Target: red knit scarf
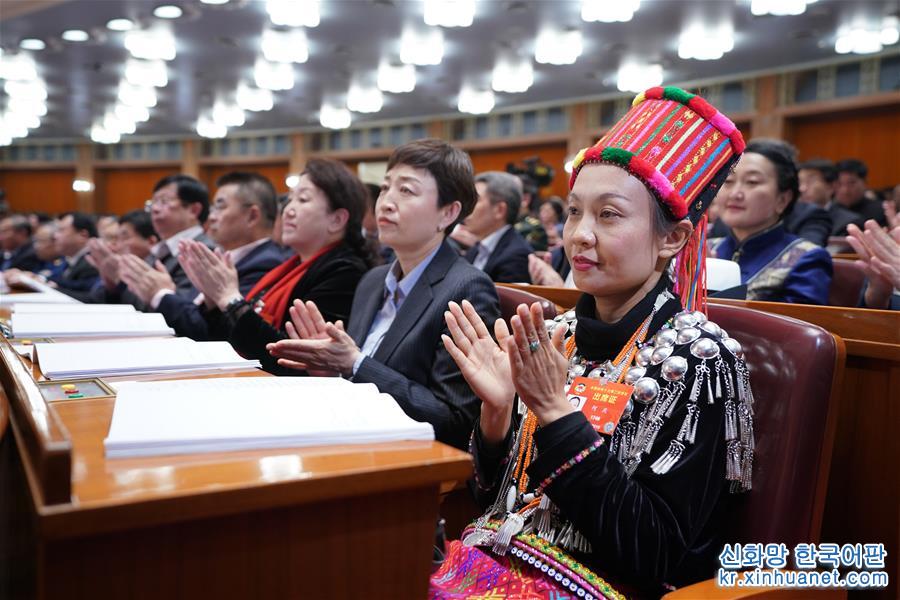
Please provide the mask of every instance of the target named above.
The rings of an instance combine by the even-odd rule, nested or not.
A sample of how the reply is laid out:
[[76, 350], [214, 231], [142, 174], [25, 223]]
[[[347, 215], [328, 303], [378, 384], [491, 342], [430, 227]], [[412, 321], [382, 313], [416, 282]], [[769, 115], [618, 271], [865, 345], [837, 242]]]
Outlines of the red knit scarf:
[[342, 242], [338, 241], [322, 248], [314, 255], [303, 262], [299, 256], [295, 255], [270, 271], [259, 280], [246, 296], [246, 300], [252, 303], [258, 294], [263, 294], [261, 298], [262, 307], [259, 313], [262, 318], [273, 327], [280, 328], [292, 300], [292, 291], [312, 265], [323, 255], [339, 246]]

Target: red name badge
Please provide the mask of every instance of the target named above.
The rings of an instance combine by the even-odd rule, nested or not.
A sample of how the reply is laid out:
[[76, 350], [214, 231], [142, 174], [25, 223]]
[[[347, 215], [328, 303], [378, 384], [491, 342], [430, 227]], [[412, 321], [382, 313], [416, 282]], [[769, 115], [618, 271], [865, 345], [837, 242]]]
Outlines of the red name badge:
[[633, 386], [608, 381], [604, 383], [597, 379], [585, 377], [578, 377], [572, 383], [567, 392], [567, 398], [572, 405], [583, 412], [597, 432], [609, 435], [613, 433], [616, 427], [628, 401], [632, 394]]

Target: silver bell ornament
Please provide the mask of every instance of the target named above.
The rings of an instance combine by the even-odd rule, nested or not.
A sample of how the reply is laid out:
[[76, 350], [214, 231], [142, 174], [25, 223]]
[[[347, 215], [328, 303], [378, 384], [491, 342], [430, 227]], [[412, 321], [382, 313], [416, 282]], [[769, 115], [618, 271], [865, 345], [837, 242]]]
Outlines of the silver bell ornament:
[[666, 346], [662, 347], [656, 347], [651, 355], [651, 364], [656, 365], [662, 363], [666, 359], [673, 353], [674, 349], [672, 346]]
[[665, 328], [659, 331], [654, 337], [654, 344], [656, 347], [665, 346], [673, 346], [678, 335], [675, 329]]
[[644, 405], [648, 405], [654, 402], [659, 394], [660, 389], [658, 383], [655, 379], [648, 377], [644, 377], [637, 380], [634, 385], [634, 390], [632, 396], [634, 400]]
[[680, 345], [691, 343], [698, 339], [701, 335], [700, 329], [693, 327], [687, 327], [678, 331], [676, 339], [676, 343]]
[[646, 368], [642, 366], [634, 366], [627, 371], [625, 376], [623, 380], [625, 384], [629, 385], [633, 385], [639, 379], [644, 376], [646, 372]]
[[643, 348], [639, 350], [636, 356], [635, 361], [638, 366], [646, 367], [650, 364], [651, 356], [654, 350], [653, 346], [648, 345]]
[[736, 339], [732, 338], [726, 338], [723, 342], [723, 344], [732, 354], [738, 358], [743, 358], [743, 350], [742, 346]]
[[683, 378], [688, 369], [688, 362], [686, 358], [679, 356], [671, 356], [662, 363], [661, 370], [662, 376], [668, 381], [677, 381]]
[[719, 355], [719, 349], [718, 345], [715, 341], [708, 338], [700, 338], [693, 343], [690, 347], [690, 353], [697, 358], [702, 359], [709, 359], [714, 358]]
[[674, 316], [674, 325], [676, 330], [680, 330], [697, 325], [698, 321], [696, 316], [691, 311], [683, 311]]

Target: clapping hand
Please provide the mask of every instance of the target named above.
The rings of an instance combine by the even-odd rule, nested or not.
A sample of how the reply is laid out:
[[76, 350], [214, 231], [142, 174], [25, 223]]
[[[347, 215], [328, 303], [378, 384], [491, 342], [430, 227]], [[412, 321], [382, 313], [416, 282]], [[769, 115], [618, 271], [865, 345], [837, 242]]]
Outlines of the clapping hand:
[[864, 232], [853, 224], [849, 225], [847, 241], [860, 257], [855, 263], [867, 274], [868, 284], [865, 295], [866, 306], [870, 308], [884, 308], [888, 306], [890, 296], [894, 289], [900, 288], [900, 226], [894, 227], [889, 233], [885, 231], [873, 220], [867, 220]]
[[164, 289], [175, 291], [176, 287], [171, 277], [164, 266], [158, 260], [152, 268], [142, 259], [133, 254], [120, 255], [120, 277], [127, 287], [133, 293], [143, 302], [149, 305], [154, 296], [160, 291]]
[[93, 238], [88, 241], [89, 252], [86, 256], [86, 260], [97, 269], [104, 284], [107, 289], [112, 290], [120, 283], [120, 256], [112, 250], [107, 242], [99, 238]]
[[214, 252], [205, 245], [194, 240], [184, 240], [179, 245], [179, 262], [192, 283], [204, 296], [205, 301], [209, 304], [217, 306], [220, 310], [224, 310], [231, 301], [241, 297], [237, 271], [228, 255], [219, 250]]
[[314, 303], [296, 300], [289, 311], [292, 320], [284, 326], [290, 339], [283, 340], [267, 345], [267, 349], [272, 356], [278, 359], [278, 364], [284, 367], [306, 371], [313, 376], [333, 376], [337, 374], [350, 375], [361, 350], [346, 332], [342, 321], [327, 323]]

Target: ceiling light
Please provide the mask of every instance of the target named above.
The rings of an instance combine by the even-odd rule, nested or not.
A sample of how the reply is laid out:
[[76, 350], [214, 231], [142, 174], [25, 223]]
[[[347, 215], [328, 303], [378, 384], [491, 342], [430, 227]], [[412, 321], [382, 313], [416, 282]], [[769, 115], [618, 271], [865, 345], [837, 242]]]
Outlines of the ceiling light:
[[263, 33], [261, 45], [263, 56], [269, 61], [287, 63], [293, 62], [298, 63], [305, 63], [309, 56], [306, 36], [303, 30], [280, 31], [268, 30]]
[[15, 81], [29, 81], [37, 79], [37, 72], [34, 60], [29, 54], [19, 53], [21, 54], [5, 55], [0, 62], [0, 78]]
[[11, 145], [13, 138], [3, 132], [2, 128], [0, 128], [0, 146], [7, 146]]
[[659, 86], [663, 80], [663, 70], [660, 64], [640, 65], [630, 64], [632, 65], [624, 65], [619, 69], [617, 79], [617, 86], [620, 91], [638, 93], [652, 87]]
[[350, 126], [352, 118], [350, 111], [345, 108], [335, 107], [327, 104], [323, 104], [320, 110], [320, 124], [324, 127], [332, 129], [345, 129]]
[[239, 83], [236, 93], [236, 102], [238, 106], [244, 110], [258, 112], [271, 110], [273, 107], [273, 95], [270, 90], [253, 87], [243, 83]]
[[124, 44], [134, 58], [150, 60], [173, 60], [176, 55], [175, 37], [167, 30], [132, 30], [125, 33]]
[[122, 119], [113, 112], [109, 112], [104, 115], [102, 122], [103, 129], [120, 134], [132, 134], [136, 131], [136, 126], [134, 122], [130, 120]]
[[173, 5], [162, 5], [154, 9], [153, 13], [157, 18], [168, 19], [176, 19], [182, 16], [183, 12], [180, 7]]
[[539, 34], [536, 41], [535, 58], [538, 63], [560, 65], [573, 64], [582, 53], [582, 39], [581, 32], [577, 30], [561, 31], [545, 30]]
[[131, 59], [126, 62], [125, 69], [125, 79], [132, 84], [140, 86], [144, 86], [165, 87], [168, 82], [166, 62], [159, 60], [148, 61]]
[[35, 38], [26, 38], [21, 40], [19, 45], [21, 49], [36, 51], [43, 50], [46, 46], [45, 42], [39, 39]]
[[28, 128], [20, 121], [14, 118], [11, 114], [7, 113], [0, 118], [0, 137], [8, 137], [14, 139], [27, 137], [29, 133]]
[[717, 31], [699, 26], [695, 26], [682, 33], [679, 42], [678, 54], [681, 59], [716, 60], [721, 58], [735, 46], [732, 32], [727, 28], [721, 28]]
[[214, 104], [211, 115], [213, 120], [218, 124], [224, 125], [227, 127], [239, 127], [245, 124], [245, 114], [243, 109], [239, 106], [227, 103], [222, 100], [217, 100]]
[[72, 189], [76, 192], [89, 192], [94, 189], [94, 185], [90, 181], [82, 179], [74, 179], [72, 185]]
[[379, 65], [377, 76], [377, 85], [379, 89], [385, 92], [398, 93], [406, 93], [414, 90], [416, 83], [416, 74], [414, 65], [408, 64], [394, 65], [384, 62]]
[[756, 16], [760, 16], [768, 14], [780, 16], [791, 15], [798, 15], [804, 13], [808, 4], [814, 3], [817, 0], [751, 0], [751, 13]]
[[423, 66], [440, 64], [443, 56], [443, 34], [441, 30], [436, 28], [432, 28], [424, 32], [418, 32], [412, 29], [405, 30], [401, 37], [400, 59], [403, 63]]
[[157, 100], [157, 95], [154, 87], [137, 86], [124, 81], [119, 84], [118, 94], [118, 98], [121, 103], [130, 106], [142, 106], [148, 108], [156, 106]]
[[266, 0], [266, 9], [273, 24], [281, 26], [296, 27], [315, 27], [319, 25], [320, 19], [319, 0]]
[[477, 90], [465, 87], [460, 92], [458, 102], [458, 109], [462, 112], [474, 114], [484, 114], [490, 112], [493, 108], [495, 104], [494, 93], [490, 90]]
[[898, 21], [897, 17], [886, 17], [883, 22], [880, 38], [881, 43], [886, 46], [888, 45], [892, 45], [900, 41], [900, 21]]
[[106, 27], [113, 31], [128, 31], [134, 28], [134, 23], [130, 20], [126, 18], [117, 18], [111, 20], [107, 22]]
[[467, 27], [471, 26], [474, 19], [475, 7], [475, 0], [425, 0], [424, 13], [424, 20], [426, 24], [432, 26], [455, 27]]
[[202, 3], [212, 5], [222, 5], [228, 3], [229, 0], [200, 0], [201, 2]]
[[201, 137], [212, 138], [222, 138], [226, 136], [227, 132], [227, 127], [224, 125], [216, 122], [209, 116], [201, 113], [196, 124], [196, 131]]
[[47, 91], [42, 81], [37, 80], [26, 82], [22, 81], [7, 80], [4, 84], [4, 91], [12, 98], [34, 102], [47, 100]]
[[116, 117], [124, 121], [130, 121], [135, 123], [148, 121], [150, 117], [149, 108], [142, 106], [133, 106], [122, 104], [117, 104], [114, 109], [114, 113]]
[[298, 185], [300, 180], [300, 176], [295, 174], [291, 174], [285, 178], [285, 184], [290, 190]]
[[256, 85], [261, 88], [277, 91], [291, 89], [294, 85], [294, 75], [292, 63], [272, 63], [261, 58], [256, 61], [254, 68], [254, 77]]
[[71, 30], [67, 30], [62, 33], [61, 36], [63, 40], [71, 42], [83, 42], [88, 41], [89, 37], [88, 33], [82, 30], [73, 29]]
[[108, 144], [117, 143], [120, 139], [120, 134], [115, 132], [106, 130], [101, 124], [94, 124], [91, 129], [90, 134], [91, 140], [97, 143]]
[[18, 113], [10, 111], [7, 111], [6, 115], [6, 119], [11, 122], [15, 122], [27, 129], [37, 129], [40, 125], [40, 118], [36, 115], [28, 113]]
[[376, 87], [366, 87], [355, 84], [351, 84], [348, 94], [347, 101], [347, 108], [352, 111], [363, 113], [375, 113], [381, 110], [383, 106], [383, 96], [380, 90]]
[[518, 93], [527, 91], [533, 83], [534, 78], [532, 60], [517, 58], [512, 60], [507, 58], [498, 60], [493, 70], [492, 75], [492, 89], [497, 92]]
[[45, 100], [19, 97], [15, 96], [10, 96], [7, 101], [7, 111], [11, 113], [22, 114], [29, 114], [41, 117], [47, 115], [47, 106]]
[[616, 22], [625, 22], [630, 21], [640, 5], [640, 0], [617, 0], [614, 2], [610, 2], [603, 0], [582, 0], [581, 17], [585, 22], [603, 22], [607, 23]]

